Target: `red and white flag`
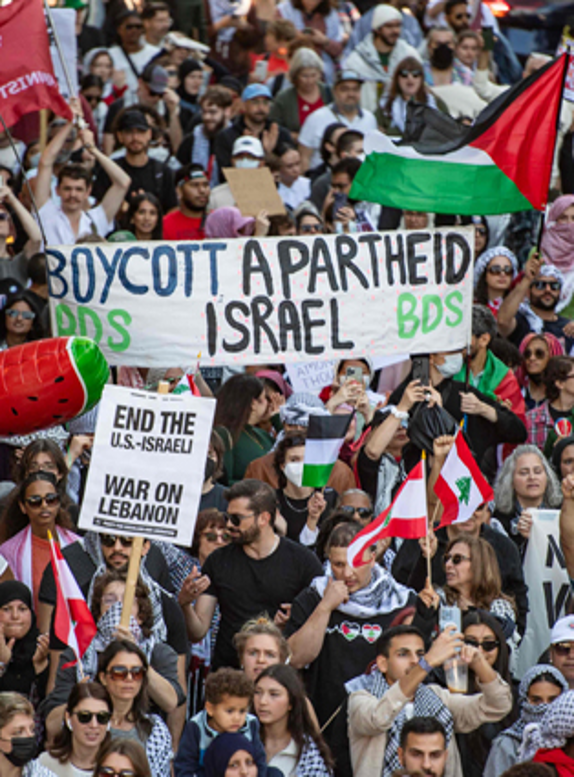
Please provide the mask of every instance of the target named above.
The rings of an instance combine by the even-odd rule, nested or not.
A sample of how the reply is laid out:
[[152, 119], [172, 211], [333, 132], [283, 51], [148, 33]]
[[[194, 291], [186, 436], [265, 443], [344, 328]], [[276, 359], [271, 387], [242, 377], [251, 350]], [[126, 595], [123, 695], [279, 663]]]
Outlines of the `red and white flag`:
[[42, 0], [13, 0], [9, 3], [0, 3], [0, 113], [8, 127], [14, 125], [23, 114], [46, 108], [67, 119], [72, 120], [72, 112], [60, 92], [57, 80], [55, 76], [49, 46], [49, 39]]
[[358, 567], [365, 563], [364, 558], [364, 552], [379, 540], [388, 537], [400, 537], [406, 539], [417, 539], [425, 536], [427, 532], [427, 503], [425, 469], [425, 463], [423, 458], [411, 471], [399, 489], [391, 505], [360, 532], [354, 539], [348, 548], [348, 562], [351, 566]]
[[54, 631], [57, 638], [72, 648], [78, 660], [82, 657], [96, 634], [97, 628], [91, 613], [76, 580], [61, 552], [60, 548], [49, 533], [52, 566], [57, 593], [57, 597], [54, 621]]
[[493, 490], [482, 474], [466, 442], [462, 433], [458, 431], [453, 445], [445, 461], [434, 487], [434, 492], [443, 506], [443, 514], [438, 528], [454, 523], [461, 523], [469, 520], [479, 505], [494, 498]]

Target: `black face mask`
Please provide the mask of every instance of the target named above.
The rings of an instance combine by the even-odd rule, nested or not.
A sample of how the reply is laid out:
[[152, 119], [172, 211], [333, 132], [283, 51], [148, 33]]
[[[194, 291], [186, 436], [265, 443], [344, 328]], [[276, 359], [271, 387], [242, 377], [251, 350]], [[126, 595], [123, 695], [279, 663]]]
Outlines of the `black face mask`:
[[205, 481], [209, 480], [214, 474], [216, 469], [216, 463], [212, 458], [207, 458], [205, 467], [204, 480]]
[[22, 767], [34, 759], [37, 753], [37, 746], [35, 737], [13, 737], [11, 740], [12, 746], [12, 750], [9, 754], [3, 753], [6, 759], [16, 767]]
[[453, 64], [454, 52], [447, 43], [440, 43], [433, 51], [430, 56], [431, 65], [438, 70], [446, 70]]

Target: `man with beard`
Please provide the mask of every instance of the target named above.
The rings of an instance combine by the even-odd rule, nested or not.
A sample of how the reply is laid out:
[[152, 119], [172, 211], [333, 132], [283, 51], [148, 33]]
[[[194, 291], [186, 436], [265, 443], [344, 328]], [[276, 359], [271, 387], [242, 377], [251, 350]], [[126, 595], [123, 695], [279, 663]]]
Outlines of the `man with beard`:
[[[139, 110], [130, 108], [117, 117], [116, 134], [119, 144], [125, 148], [125, 156], [118, 159], [116, 163], [131, 177], [131, 183], [126, 196], [128, 201], [137, 194], [150, 193], [157, 197], [166, 213], [176, 207], [177, 201], [172, 170], [164, 163], [150, 157], [148, 151], [152, 138], [152, 130], [144, 114]], [[98, 198], [109, 186], [109, 179], [104, 170], [100, 169], [95, 181], [94, 194]]]
[[253, 83], [246, 87], [242, 93], [242, 114], [234, 119], [229, 127], [221, 130], [215, 138], [214, 149], [220, 173], [220, 181], [224, 183], [223, 168], [231, 166], [232, 149], [237, 138], [244, 135], [252, 136], [260, 140], [266, 153], [272, 153], [277, 154], [279, 149], [292, 143], [291, 135], [288, 130], [269, 120], [269, 116], [272, 98], [272, 94], [266, 85]]
[[194, 642], [201, 641], [210, 628], [216, 605], [220, 608], [221, 618], [212, 661], [212, 670], [225, 666], [238, 667], [238, 660], [233, 645], [233, 637], [247, 620], [266, 611], [281, 628], [289, 618], [292, 600], [311, 583], [312, 579], [322, 574], [321, 564], [312, 552], [300, 545], [275, 533], [274, 526], [277, 504], [275, 492], [268, 484], [249, 479], [236, 482], [224, 495], [228, 502], [227, 527], [232, 540], [231, 544], [215, 551], [209, 556], [202, 569], [202, 577], [195, 569], [186, 580], [178, 598], [185, 615], [189, 638]]
[[214, 142], [217, 134], [229, 125], [232, 103], [232, 97], [229, 90], [221, 86], [216, 85], [208, 88], [200, 100], [201, 112], [201, 122], [195, 126], [190, 134], [186, 135], [178, 149], [176, 156], [179, 162], [183, 165], [190, 163], [200, 164], [206, 171], [211, 187], [217, 186], [220, 181], [220, 173], [215, 154]]
[[165, 216], [163, 220], [163, 235], [165, 240], [192, 240], [205, 239], [204, 224], [210, 193], [210, 188], [207, 175], [202, 166], [198, 164], [188, 164], [176, 173], [176, 180], [178, 203], [178, 209]]
[[[555, 309], [559, 302], [564, 279], [560, 271], [552, 265], [542, 264], [538, 256], [534, 255], [528, 261], [524, 269], [524, 275], [503, 301], [499, 310], [497, 321], [500, 334], [517, 346], [529, 332], [548, 332], [557, 337], [568, 354], [572, 353], [574, 328], [572, 321], [555, 313]], [[528, 303], [523, 301], [528, 296]]]
[[403, 726], [400, 737], [400, 746], [398, 750], [398, 757], [402, 766], [412, 772], [417, 772], [428, 777], [444, 777], [447, 758], [447, 746], [445, 729], [441, 722], [431, 717], [414, 717], [407, 721]]
[[357, 73], [363, 81], [361, 100], [362, 108], [374, 112], [377, 108], [380, 100], [389, 90], [395, 68], [399, 62], [409, 56], [420, 59], [417, 50], [400, 38], [402, 30], [402, 13], [391, 5], [383, 4], [377, 6], [373, 13], [371, 24], [372, 31], [356, 46], [343, 63], [344, 67]]

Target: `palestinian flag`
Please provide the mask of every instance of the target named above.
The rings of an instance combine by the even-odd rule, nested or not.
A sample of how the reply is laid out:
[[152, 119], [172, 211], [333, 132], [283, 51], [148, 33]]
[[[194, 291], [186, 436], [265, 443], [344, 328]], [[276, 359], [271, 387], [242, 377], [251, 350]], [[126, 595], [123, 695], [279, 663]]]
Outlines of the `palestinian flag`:
[[363, 558], [365, 551], [372, 546], [379, 540], [388, 537], [400, 537], [406, 539], [416, 539], [426, 536], [427, 530], [427, 502], [425, 468], [425, 463], [423, 458], [411, 471], [399, 489], [391, 505], [360, 532], [356, 536], [348, 548], [348, 562], [351, 566], [358, 567], [364, 563]]
[[365, 200], [396, 208], [447, 214], [476, 215], [499, 214], [533, 209], [544, 210], [546, 206], [567, 57], [566, 53], [508, 90], [484, 109], [475, 122], [461, 137], [442, 143], [416, 142], [412, 145], [395, 145], [390, 138], [379, 132], [368, 133], [365, 140], [367, 156], [353, 182], [350, 199]]
[[469, 520], [479, 505], [494, 498], [494, 494], [490, 485], [485, 479], [471, 453], [463, 435], [458, 431], [453, 446], [442, 468], [434, 487], [434, 492], [443, 506], [443, 514], [438, 528], [454, 523], [461, 523]]
[[327, 483], [334, 465], [338, 457], [351, 421], [353, 414], [347, 415], [328, 415], [324, 416], [310, 415], [305, 447], [302, 485], [317, 488], [323, 488]]

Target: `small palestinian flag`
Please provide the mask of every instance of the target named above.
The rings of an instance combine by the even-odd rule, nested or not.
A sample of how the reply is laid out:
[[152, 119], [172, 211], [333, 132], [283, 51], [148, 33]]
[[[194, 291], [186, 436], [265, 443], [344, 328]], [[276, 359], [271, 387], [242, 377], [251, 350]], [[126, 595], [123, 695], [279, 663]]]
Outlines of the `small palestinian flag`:
[[324, 416], [310, 415], [305, 447], [303, 476], [302, 485], [317, 488], [323, 488], [327, 483], [342, 446], [350, 424], [353, 414], [347, 415], [328, 415]]
[[367, 549], [386, 537], [398, 537], [406, 539], [417, 539], [425, 536], [427, 532], [427, 503], [425, 469], [425, 463], [423, 459], [412, 469], [398, 491], [391, 505], [360, 532], [356, 536], [348, 548], [348, 563], [354, 567], [358, 567], [365, 563], [364, 554]]
[[471, 215], [499, 214], [533, 209], [544, 210], [547, 202], [563, 85], [569, 56], [564, 54], [509, 89], [485, 108], [470, 128], [458, 138], [450, 140], [420, 141], [410, 145], [394, 144], [390, 138], [380, 132], [370, 132], [365, 139], [367, 157], [353, 181], [350, 197], [355, 200], [367, 200], [396, 208], [448, 214]]
[[434, 487], [434, 492], [443, 506], [443, 514], [438, 528], [454, 523], [461, 523], [469, 520], [479, 505], [494, 498], [493, 490], [482, 474], [462, 434], [458, 431], [454, 444], [445, 461]]

